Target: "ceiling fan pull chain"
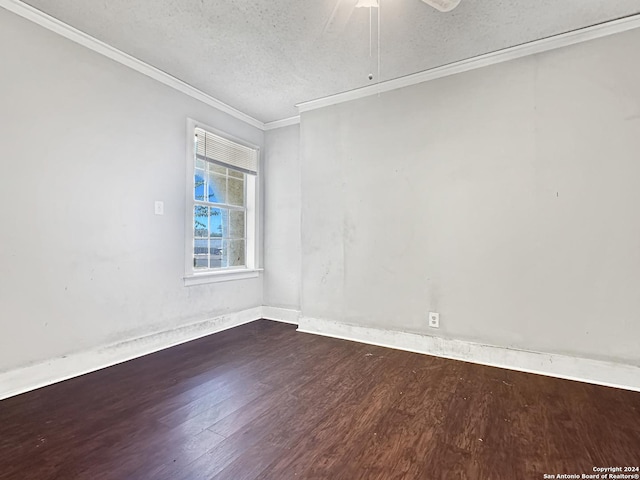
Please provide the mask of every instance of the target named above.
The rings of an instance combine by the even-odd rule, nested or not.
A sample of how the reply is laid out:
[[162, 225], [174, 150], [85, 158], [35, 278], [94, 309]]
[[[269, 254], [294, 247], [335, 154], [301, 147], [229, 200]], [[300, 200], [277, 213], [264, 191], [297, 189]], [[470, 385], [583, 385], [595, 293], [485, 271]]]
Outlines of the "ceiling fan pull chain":
[[372, 8], [369, 8], [370, 16], [370, 27], [369, 31], [370, 35], [370, 59], [372, 56]]
[[[381, 61], [381, 53], [380, 49], [381, 39], [380, 41], [381, 35], [381, 6], [382, 0], [378, 0], [377, 23], [378, 21], [377, 30], [377, 84], [380, 85], [381, 65], [380, 67]], [[380, 91], [378, 88], [378, 96], [380, 95]]]

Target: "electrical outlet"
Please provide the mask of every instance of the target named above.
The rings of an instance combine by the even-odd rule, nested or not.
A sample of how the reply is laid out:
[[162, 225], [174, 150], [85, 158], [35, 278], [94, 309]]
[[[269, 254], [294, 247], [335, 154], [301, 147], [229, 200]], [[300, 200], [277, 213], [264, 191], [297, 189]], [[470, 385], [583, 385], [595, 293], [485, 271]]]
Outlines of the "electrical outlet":
[[164, 213], [164, 203], [161, 201], [155, 201], [154, 207], [155, 209], [155, 214], [158, 215], [163, 215]]
[[435, 328], [439, 328], [439, 313], [433, 312], [429, 312], [429, 327]]

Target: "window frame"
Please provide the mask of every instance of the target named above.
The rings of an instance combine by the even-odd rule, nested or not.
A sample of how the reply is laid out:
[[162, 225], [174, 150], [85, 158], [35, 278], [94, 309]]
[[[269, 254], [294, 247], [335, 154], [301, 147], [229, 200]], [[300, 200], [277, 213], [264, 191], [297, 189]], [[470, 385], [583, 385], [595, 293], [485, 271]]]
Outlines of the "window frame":
[[[184, 281], [187, 286], [257, 277], [262, 270], [258, 266], [259, 204], [259, 187], [261, 150], [258, 146], [190, 118], [187, 119], [186, 164], [185, 226], [185, 247], [184, 252], [185, 270]], [[194, 194], [195, 184], [194, 179], [196, 166], [195, 161], [195, 133], [196, 127], [246, 147], [256, 150], [258, 160], [256, 175], [245, 174], [245, 233], [246, 237], [245, 252], [245, 266], [235, 267], [227, 267], [203, 270], [194, 268], [193, 262], [194, 254], [194, 207], [203, 203], [195, 200]]]

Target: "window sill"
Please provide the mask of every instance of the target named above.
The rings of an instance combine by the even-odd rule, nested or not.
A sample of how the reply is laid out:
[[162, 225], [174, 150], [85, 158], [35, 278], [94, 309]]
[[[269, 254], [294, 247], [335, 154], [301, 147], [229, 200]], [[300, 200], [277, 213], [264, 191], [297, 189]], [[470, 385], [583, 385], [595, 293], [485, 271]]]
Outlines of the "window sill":
[[224, 282], [244, 279], [255, 278], [259, 276], [263, 269], [244, 269], [240, 270], [233, 270], [213, 272], [205, 272], [183, 277], [184, 279], [185, 286], [193, 286], [211, 283]]

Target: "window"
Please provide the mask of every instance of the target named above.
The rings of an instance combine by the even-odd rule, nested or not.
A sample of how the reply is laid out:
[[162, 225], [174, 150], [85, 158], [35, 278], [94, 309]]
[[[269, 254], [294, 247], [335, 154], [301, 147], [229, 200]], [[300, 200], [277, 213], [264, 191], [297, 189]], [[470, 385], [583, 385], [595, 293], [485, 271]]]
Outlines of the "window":
[[187, 186], [187, 216], [188, 222], [185, 251], [187, 284], [202, 283], [224, 279], [243, 278], [247, 276], [257, 276], [256, 265], [256, 204], [257, 172], [259, 153], [258, 148], [220, 134], [190, 120], [189, 125], [190, 144], [187, 165], [188, 175]]

